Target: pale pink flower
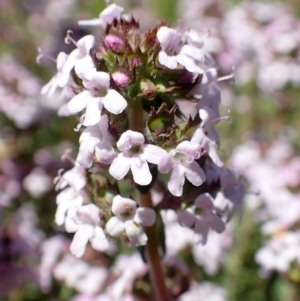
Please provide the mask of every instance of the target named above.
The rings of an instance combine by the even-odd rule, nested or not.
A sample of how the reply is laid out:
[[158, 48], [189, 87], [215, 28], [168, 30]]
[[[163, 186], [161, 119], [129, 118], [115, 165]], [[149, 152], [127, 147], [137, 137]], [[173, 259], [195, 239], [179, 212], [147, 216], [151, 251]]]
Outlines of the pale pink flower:
[[161, 46], [161, 50], [158, 55], [158, 59], [161, 65], [168, 67], [169, 69], [173, 69], [177, 68], [178, 63], [185, 67], [188, 71], [192, 72], [203, 73], [203, 69], [197, 66], [196, 62], [204, 62], [204, 54], [202, 50], [194, 46], [182, 43], [182, 36], [180, 31], [164, 26], [159, 28], [157, 34], [157, 38]]
[[58, 194], [56, 198], [57, 207], [55, 215], [55, 220], [56, 224], [60, 226], [63, 225], [65, 220], [66, 214], [70, 208], [74, 207], [80, 207], [86, 200], [90, 201], [86, 193], [82, 190], [78, 191], [76, 190], [72, 187], [67, 187]]
[[84, 167], [88, 168], [92, 166], [94, 152], [98, 161], [105, 164], [110, 164], [116, 155], [115, 151], [112, 145], [111, 140], [112, 139], [108, 131], [108, 124], [109, 120], [107, 115], [103, 115], [100, 120], [98, 124], [91, 126], [87, 127], [83, 132], [80, 137], [80, 146], [78, 155], [76, 161], [83, 165]]
[[106, 268], [97, 266], [92, 266], [86, 262], [70, 254], [66, 254], [60, 262], [56, 266], [54, 270], [54, 276], [57, 280], [62, 281], [69, 287], [76, 289], [79, 293], [90, 295], [94, 295], [98, 293], [103, 287], [108, 276], [108, 272]]
[[129, 255], [119, 255], [112, 270], [113, 275], [118, 277], [114, 283], [110, 286], [109, 291], [111, 298], [108, 300], [114, 300], [131, 301], [132, 299], [129, 294], [133, 291], [134, 281], [138, 278], [143, 276], [148, 272], [148, 267], [143, 261], [138, 253], [134, 253]]
[[121, 114], [127, 106], [127, 103], [124, 97], [115, 90], [110, 88], [110, 77], [108, 73], [96, 71], [90, 56], [87, 56], [81, 60], [75, 68], [77, 75], [82, 78], [84, 87], [87, 89], [76, 95], [69, 101], [68, 106], [69, 111], [76, 113], [86, 109], [84, 117], [83, 125], [87, 126], [91, 126], [96, 124], [100, 121], [102, 108], [103, 106], [110, 112], [114, 114]]
[[264, 269], [269, 270], [276, 270], [280, 272], [288, 272], [292, 264], [292, 263], [299, 264], [300, 262], [300, 232], [298, 231], [282, 233], [282, 234], [269, 240], [265, 245], [256, 252], [255, 257], [256, 262], [261, 265]]
[[209, 295], [209, 300], [212, 301], [226, 301], [227, 299], [227, 295], [226, 291], [222, 288], [217, 286], [210, 282], [206, 281], [199, 283], [193, 282], [189, 290], [180, 296], [178, 300], [181, 301], [194, 301], [205, 300]]
[[86, 172], [85, 168], [81, 165], [77, 163], [73, 168], [69, 170], [62, 174], [61, 175], [61, 171], [60, 171], [58, 176], [54, 179], [54, 183], [56, 184], [56, 188], [57, 190], [66, 188], [68, 185], [75, 189], [76, 191], [80, 191], [86, 184], [87, 183]]
[[129, 240], [132, 244], [136, 246], [145, 245], [148, 239], [145, 233], [144, 234], [143, 226], [150, 226], [154, 224], [156, 217], [154, 210], [147, 208], [141, 207], [137, 208], [137, 203], [131, 199], [127, 198], [124, 198], [119, 195], [114, 197], [112, 205], [112, 211], [115, 216], [110, 218], [106, 225], [106, 229], [109, 234], [116, 237], [120, 236], [125, 232]]
[[118, 149], [121, 151], [118, 155], [113, 161], [109, 169], [110, 174], [117, 180], [123, 179], [130, 169], [131, 169], [133, 176], [135, 182], [140, 185], [146, 185], [150, 184], [152, 180], [152, 176], [149, 169], [148, 163], [158, 164], [161, 157], [165, 152], [163, 149], [157, 146], [148, 144], [144, 144], [145, 140], [144, 136], [141, 133], [129, 130], [122, 134], [117, 144]]
[[180, 211], [178, 217], [178, 221], [182, 226], [192, 228], [194, 231], [194, 237], [195, 243], [199, 243], [206, 244], [209, 230], [210, 228], [216, 232], [221, 233], [225, 231], [225, 224], [219, 216], [213, 203], [213, 198], [207, 193], [198, 196], [195, 201], [193, 206], [184, 211]]
[[67, 60], [68, 56], [65, 52], [60, 52], [57, 57], [56, 63], [57, 65], [57, 74], [42, 88], [41, 93], [42, 94], [47, 94], [48, 97], [52, 97], [56, 91], [57, 87], [63, 87], [67, 84], [70, 74], [71, 73], [67, 70], [63, 68]]
[[35, 167], [24, 179], [22, 184], [24, 189], [29, 192], [29, 194], [33, 196], [34, 197], [40, 197], [52, 189], [53, 185], [52, 181], [50, 177], [45, 171], [45, 170], [40, 167]]
[[223, 163], [218, 156], [217, 149], [219, 145], [219, 137], [217, 132], [213, 125], [215, 123], [219, 121], [220, 119], [215, 111], [206, 106], [207, 107], [203, 107], [199, 110], [199, 114], [202, 121], [200, 126], [196, 129], [191, 139], [191, 143], [198, 144], [205, 150], [212, 160], [217, 166], [222, 167]]
[[68, 244], [67, 240], [64, 236], [60, 235], [56, 235], [44, 241], [41, 246], [42, 257], [41, 257], [39, 269], [39, 282], [43, 292], [47, 292], [51, 289], [52, 275], [53, 270], [58, 261], [59, 257]]
[[189, 141], [185, 141], [179, 144], [178, 144], [176, 148], [168, 153], [163, 154], [159, 162], [158, 166], [158, 170], [162, 173], [167, 173], [172, 170], [171, 176], [168, 183], [168, 187], [171, 193], [176, 196], [181, 196], [182, 194], [183, 187], [186, 177], [194, 186], [200, 186], [205, 180], [205, 175], [203, 171], [199, 165], [195, 160], [199, 159], [201, 154], [201, 146], [195, 143]]
[[[90, 51], [93, 46], [94, 46], [95, 42], [95, 37], [92, 35], [87, 35], [82, 38], [76, 42], [71, 37], [67, 37], [67, 40], [68, 39], [74, 43], [77, 48], [72, 51], [65, 62], [61, 72], [65, 75], [70, 73], [74, 66], [82, 59], [90, 55]], [[64, 82], [61, 78], [60, 84], [61, 86], [65, 86], [67, 84], [68, 78], [64, 75]]]
[[65, 225], [67, 232], [76, 232], [71, 243], [70, 248], [71, 253], [80, 258], [85, 252], [86, 245], [89, 240], [93, 248], [99, 251], [103, 251], [109, 247], [109, 243], [105, 235], [103, 230], [100, 226], [100, 210], [97, 206], [93, 204], [88, 204], [90, 205], [85, 205], [79, 208], [73, 207], [68, 210], [67, 219], [66, 217]]

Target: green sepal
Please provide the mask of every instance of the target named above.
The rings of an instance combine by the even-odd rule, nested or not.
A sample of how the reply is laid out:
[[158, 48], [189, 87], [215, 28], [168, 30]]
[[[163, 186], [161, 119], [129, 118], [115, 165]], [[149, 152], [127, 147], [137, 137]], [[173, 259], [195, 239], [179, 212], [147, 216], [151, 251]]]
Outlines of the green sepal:
[[162, 132], [166, 133], [170, 132], [171, 128], [175, 126], [175, 114], [176, 108], [175, 104], [171, 109], [172, 110], [168, 110], [166, 103], [162, 103], [160, 107], [157, 111], [153, 109], [150, 113], [147, 123], [147, 125], [149, 129], [152, 133], [157, 133]]

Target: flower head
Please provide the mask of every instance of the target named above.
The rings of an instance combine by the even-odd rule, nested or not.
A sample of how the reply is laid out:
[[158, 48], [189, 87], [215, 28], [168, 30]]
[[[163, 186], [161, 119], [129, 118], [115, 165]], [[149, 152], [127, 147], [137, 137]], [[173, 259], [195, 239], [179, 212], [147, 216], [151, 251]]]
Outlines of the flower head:
[[165, 152], [163, 149], [157, 146], [148, 144], [144, 144], [145, 140], [144, 136], [141, 133], [129, 130], [122, 134], [118, 142], [117, 141], [117, 146], [120, 151], [118, 155], [113, 161], [109, 169], [111, 175], [118, 180], [122, 179], [128, 172], [131, 169], [133, 176], [135, 182], [140, 185], [147, 185], [151, 183], [152, 177], [149, 168], [148, 163], [158, 164], [161, 157]]
[[131, 199], [120, 197], [122, 196], [118, 195], [113, 198], [112, 211], [115, 215], [107, 222], [106, 227], [107, 230], [110, 235], [118, 237], [122, 235], [124, 230], [128, 238], [131, 243], [136, 246], [145, 245], [148, 239], [142, 227], [143, 226], [150, 226], [154, 224], [156, 216], [154, 211], [149, 208], [145, 208], [141, 207], [137, 208], [137, 203]]
[[99, 251], [103, 251], [108, 248], [109, 244], [103, 230], [100, 226], [100, 210], [97, 206], [93, 204], [88, 204], [90, 205], [85, 205], [78, 208], [74, 206], [75, 207], [70, 208], [68, 212], [65, 224], [66, 230], [69, 232], [75, 232], [70, 248], [71, 253], [80, 258], [85, 252], [86, 245], [89, 240], [93, 248]]
[[167, 173], [172, 170], [171, 176], [168, 183], [168, 187], [171, 193], [176, 196], [181, 196], [182, 194], [183, 187], [186, 177], [194, 186], [200, 186], [205, 180], [205, 175], [199, 164], [194, 161], [200, 158], [201, 151], [201, 147], [198, 145], [189, 141], [185, 141], [179, 144], [178, 144], [176, 148], [167, 153], [162, 156], [159, 162], [158, 168], [161, 173]]
[[178, 220], [181, 225], [185, 227], [193, 228], [194, 232], [194, 239], [196, 243], [206, 244], [209, 230], [210, 228], [218, 233], [222, 233], [225, 229], [225, 224], [221, 218], [218, 215], [213, 203], [213, 198], [207, 193], [198, 196], [195, 201], [193, 207], [185, 211], [181, 211], [178, 216]]

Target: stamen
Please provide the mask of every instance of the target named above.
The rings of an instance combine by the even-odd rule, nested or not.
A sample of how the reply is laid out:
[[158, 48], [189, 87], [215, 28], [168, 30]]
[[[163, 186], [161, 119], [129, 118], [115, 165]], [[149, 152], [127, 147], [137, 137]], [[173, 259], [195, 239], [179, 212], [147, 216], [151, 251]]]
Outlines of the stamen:
[[261, 191], [257, 190], [258, 191], [246, 191], [245, 194], [253, 195], [258, 196], [262, 195], [261, 194]]
[[177, 31], [181, 34], [189, 29], [186, 25], [185, 25], [183, 20], [179, 19], [178, 22], [178, 26]]
[[58, 170], [58, 175], [54, 178], [53, 182], [55, 186], [62, 177], [62, 173], [63, 175], [64, 169], [62, 168]]
[[78, 124], [74, 129], [75, 132], [79, 132], [79, 131], [83, 125], [84, 119], [85, 121], [85, 114], [83, 114], [80, 118], [80, 120]]
[[61, 160], [64, 161], [68, 161], [75, 166], [76, 165], [76, 161], [70, 156], [70, 153], [72, 153], [72, 150], [70, 149], [66, 149], [64, 154], [61, 156]]
[[227, 109], [227, 114], [223, 116], [218, 117], [213, 119], [208, 120], [205, 124], [205, 125], [215, 123], [219, 121], [224, 119], [228, 119], [230, 124], [232, 121], [232, 117], [228, 114], [230, 114], [230, 111], [228, 107]]
[[77, 42], [70, 36], [74, 33], [73, 32], [72, 30], [68, 30], [66, 34], [66, 36], [64, 40], [65, 43], [68, 44], [72, 43], [78, 48]]
[[36, 57], [36, 61], [39, 65], [41, 63], [41, 59], [44, 58], [46, 58], [54, 62], [55, 63], [58, 61], [53, 57], [41, 51], [43, 50], [39, 47], [38, 50], [38, 56]]
[[226, 76], [220, 77], [216, 80], [219, 82], [219, 81], [232, 80], [232, 82], [235, 82], [235, 68], [233, 65], [232, 70], [232, 72], [228, 75]]

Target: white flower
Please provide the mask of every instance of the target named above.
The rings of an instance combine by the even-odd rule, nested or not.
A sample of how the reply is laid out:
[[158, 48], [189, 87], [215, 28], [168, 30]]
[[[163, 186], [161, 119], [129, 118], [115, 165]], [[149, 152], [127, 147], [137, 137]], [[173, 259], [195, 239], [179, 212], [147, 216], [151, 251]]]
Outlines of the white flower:
[[189, 290], [180, 296], [178, 300], [181, 301], [194, 301], [205, 300], [209, 295], [209, 300], [212, 301], [225, 301], [227, 300], [226, 291], [222, 288], [217, 286], [212, 283], [206, 281], [199, 283], [193, 282]]
[[[76, 64], [82, 59], [90, 55], [90, 51], [93, 46], [94, 46], [95, 42], [95, 37], [92, 35], [87, 35], [82, 38], [76, 42], [69, 36], [67, 37], [70, 41], [74, 43], [77, 48], [72, 51], [69, 55], [62, 69], [63, 74], [70, 74], [71, 71]], [[64, 86], [67, 82], [68, 78], [65, 78], [65, 83], [61, 81], [61, 85]]]
[[57, 57], [56, 63], [57, 65], [57, 73], [41, 90], [41, 94], [47, 94], [48, 97], [52, 97], [56, 91], [57, 87], [63, 87], [67, 84], [70, 74], [70, 72], [65, 69], [64, 68], [65, 64], [67, 60], [68, 56], [65, 52], [60, 52]]
[[45, 171], [45, 170], [39, 167], [35, 167], [24, 179], [23, 181], [23, 185], [24, 189], [30, 193], [33, 197], [40, 197], [49, 191], [52, 187], [53, 186], [52, 181], [50, 177]]
[[196, 129], [191, 140], [192, 143], [198, 143], [208, 154], [212, 160], [217, 166], [222, 167], [224, 163], [220, 159], [217, 153], [217, 148], [219, 145], [219, 137], [217, 132], [213, 125], [214, 123], [219, 122], [220, 118], [215, 111], [206, 106], [199, 109], [199, 115], [202, 121], [200, 126]]
[[200, 186], [205, 180], [205, 175], [198, 163], [193, 160], [200, 159], [201, 149], [200, 145], [193, 143], [189, 141], [185, 141], [177, 145], [176, 149], [175, 149], [170, 152], [163, 154], [159, 162], [158, 170], [163, 173], [167, 173], [172, 170], [171, 176], [168, 183], [168, 187], [171, 193], [176, 196], [181, 196], [182, 194], [183, 187], [185, 180], [185, 176], [194, 186]]
[[142, 185], [146, 185], [150, 184], [152, 180], [152, 176], [149, 169], [148, 162], [155, 164], [159, 164], [158, 163], [161, 157], [165, 152], [163, 149], [157, 146], [148, 144], [144, 144], [145, 140], [144, 136], [141, 133], [129, 130], [122, 134], [117, 144], [118, 149], [122, 152], [118, 154], [118, 155], [113, 161], [109, 169], [110, 174], [116, 179], [119, 180], [123, 178], [128, 172], [131, 169], [135, 183]]
[[57, 190], [66, 188], [68, 184], [69, 185], [77, 191], [79, 191], [86, 185], [87, 181], [86, 175], [86, 171], [83, 166], [77, 163], [73, 168], [69, 170], [62, 174], [59, 173], [58, 177], [55, 178], [54, 181]]
[[59, 193], [56, 198], [57, 208], [55, 216], [55, 220], [56, 224], [60, 226], [63, 225], [67, 211], [72, 207], [79, 207], [83, 204], [85, 200], [88, 200], [88, 196], [86, 194], [83, 190], [77, 191], [72, 187], [68, 187]]
[[118, 237], [122, 235], [124, 230], [131, 244], [136, 246], [145, 245], [148, 239], [142, 227], [143, 226], [150, 226], [154, 224], [156, 217], [154, 210], [147, 208], [141, 207], [137, 208], [137, 203], [131, 199], [127, 198], [124, 198], [119, 195], [114, 197], [112, 205], [112, 211], [115, 216], [110, 218], [106, 225], [106, 229], [109, 234], [113, 236]]
[[86, 108], [84, 122], [83, 120], [83, 125], [90, 126], [97, 124], [100, 120], [101, 116], [102, 106], [110, 112], [114, 114], [120, 114], [127, 107], [127, 103], [123, 96], [113, 89], [110, 89], [110, 77], [108, 73], [97, 71], [93, 65], [92, 59], [90, 56], [86, 56], [76, 65], [75, 70], [78, 76], [82, 78], [84, 87], [87, 89], [78, 94], [69, 101], [68, 106], [69, 111], [73, 113], [79, 112]]
[[80, 137], [80, 146], [78, 155], [76, 161], [83, 165], [83, 166], [87, 168], [91, 167], [92, 163], [92, 158], [95, 151], [96, 157], [99, 162], [106, 164], [110, 164], [116, 155], [115, 151], [111, 143], [111, 137], [108, 131], [108, 123], [109, 121], [107, 115], [103, 115], [97, 125], [87, 127], [83, 132]]
[[85, 252], [86, 245], [89, 240], [93, 248], [99, 251], [103, 251], [109, 247], [109, 243], [105, 235], [103, 230], [100, 226], [100, 210], [97, 206], [93, 204], [88, 204], [90, 205], [85, 205], [79, 208], [73, 207], [68, 210], [67, 219], [66, 217], [65, 225], [67, 232], [76, 232], [74, 236], [73, 240], [70, 246], [71, 253], [80, 258]]
[[192, 72], [203, 73], [203, 69], [196, 65], [196, 61], [203, 62], [204, 60], [204, 54], [202, 50], [194, 46], [186, 44], [182, 45], [182, 36], [180, 31], [164, 26], [159, 28], [157, 34], [157, 38], [161, 46], [161, 50], [158, 55], [158, 59], [161, 65], [163, 65], [171, 69], [175, 69], [178, 63], [185, 67], [188, 71]]

